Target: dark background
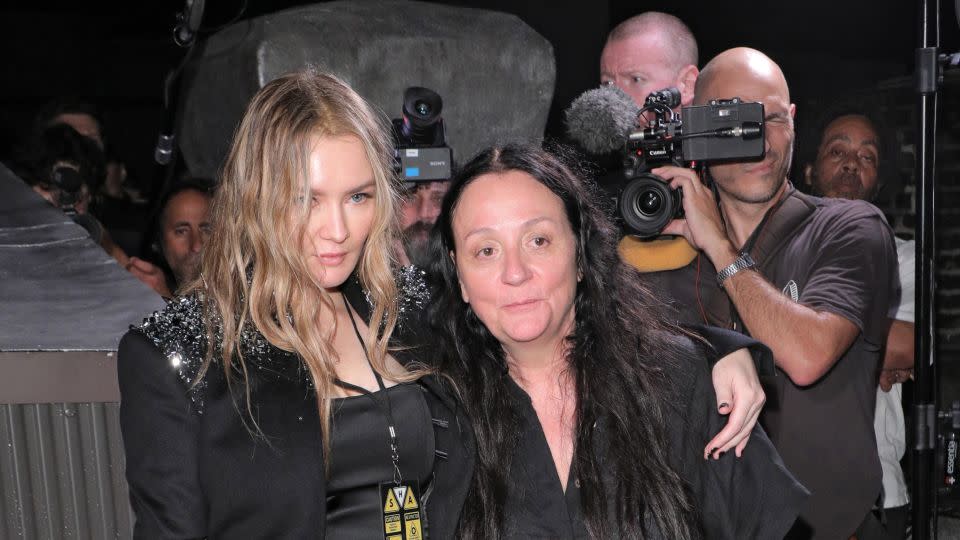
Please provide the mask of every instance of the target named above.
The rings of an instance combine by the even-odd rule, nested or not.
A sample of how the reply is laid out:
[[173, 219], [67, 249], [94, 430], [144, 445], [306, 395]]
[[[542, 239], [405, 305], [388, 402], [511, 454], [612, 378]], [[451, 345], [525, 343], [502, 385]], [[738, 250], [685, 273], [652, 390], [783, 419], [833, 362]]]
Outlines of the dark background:
[[[876, 97], [888, 124], [894, 128], [897, 163], [893, 168], [902, 185], [891, 191], [891, 199], [879, 203], [898, 236], [913, 237], [915, 192], [912, 186], [917, 97], [913, 90], [914, 57], [918, 42], [920, 2], [897, 0], [811, 0], [796, 2], [746, 0], [741, 2], [663, 1], [522, 2], [503, 0], [458, 0], [443, 3], [512, 12], [553, 43], [557, 66], [557, 84], [546, 136], [560, 137], [563, 130], [561, 113], [575, 97], [598, 84], [600, 52], [607, 32], [619, 22], [641, 11], [657, 10], [675, 14], [690, 26], [699, 43], [701, 65], [719, 52], [738, 45], [761, 49], [782, 66], [797, 105], [798, 163], [816, 141], [811, 131], [819, 111], [840, 100], [860, 101]], [[147, 194], [163, 181], [164, 173], [153, 162], [153, 151], [163, 119], [162, 91], [165, 75], [181, 60], [186, 50], [173, 43], [172, 32], [184, 1], [160, 0], [124, 3], [8, 0], [0, 4], [0, 160], [5, 160], [25, 135], [38, 108], [53, 97], [67, 95], [85, 98], [101, 106], [106, 138], [130, 171], [130, 182]], [[941, 112], [938, 147], [938, 242], [941, 252], [937, 260], [938, 346], [947, 354], [960, 353], [960, 79], [960, 73], [950, 73], [941, 89]], [[311, 2], [288, 0], [208, 0], [203, 21], [206, 34], [235, 19], [255, 17]], [[952, 1], [943, 1], [939, 26], [943, 53], [960, 51], [960, 33]], [[960, 399], [960, 363], [956, 363], [955, 388], [946, 392], [945, 399]]]
[[[445, 3], [513, 12], [552, 42], [557, 60], [558, 81], [547, 135], [561, 134], [560, 112], [578, 95], [598, 83], [598, 59], [606, 32], [615, 24], [640, 11], [659, 10], [675, 14], [689, 25], [700, 43], [701, 64], [725, 48], [744, 44], [764, 51], [782, 65], [799, 108], [798, 127], [811, 116], [809, 108], [854, 91], [873, 88], [880, 84], [909, 84], [918, 27], [917, 3], [891, 0], [847, 0], [792, 2], [607, 1], [566, 3], [465, 0]], [[0, 65], [0, 158], [9, 156], [15, 143], [22, 138], [39, 106], [54, 96], [75, 95], [94, 101], [103, 108], [106, 135], [131, 172], [131, 180], [149, 192], [148, 186], [160, 177], [152, 161], [153, 149], [162, 120], [162, 84], [166, 73], [179, 61], [185, 50], [173, 44], [172, 31], [184, 2], [170, 0], [122, 3], [30, 1], [13, 0], [0, 5], [2, 61]], [[257, 16], [309, 2], [286, 0], [207, 0], [203, 25], [211, 30], [233, 19]], [[954, 51], [960, 48], [952, 2], [942, 6], [942, 39], [945, 50]]]

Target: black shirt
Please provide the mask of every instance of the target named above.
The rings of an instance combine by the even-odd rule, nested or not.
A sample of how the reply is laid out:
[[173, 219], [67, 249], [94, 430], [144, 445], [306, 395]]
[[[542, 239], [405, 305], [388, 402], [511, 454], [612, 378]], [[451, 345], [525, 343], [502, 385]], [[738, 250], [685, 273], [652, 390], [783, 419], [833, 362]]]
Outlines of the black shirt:
[[514, 402], [520, 407], [523, 427], [511, 470], [514, 477], [510, 487], [509, 501], [504, 506], [507, 511], [505, 522], [508, 538], [525, 538], [576, 539], [587, 538], [587, 532], [580, 510], [580, 497], [576, 479], [568, 472], [567, 488], [564, 492], [542, 427], [528, 395], [511, 379], [507, 384], [513, 393]]
[[[690, 487], [706, 539], [782, 538], [795, 519], [807, 495], [806, 491], [787, 470], [762, 428], [756, 426], [741, 459], [729, 452], [718, 460], [704, 460], [702, 454], [705, 444], [726, 424], [726, 418], [716, 412], [716, 400], [708, 365], [704, 358], [713, 354], [698, 346], [699, 357], [693, 356], [677, 370], [670, 372], [672, 400], [664, 404], [663, 411], [668, 431], [668, 453], [670, 464]], [[511, 482], [504, 521], [508, 538], [578, 539], [587, 537], [577, 479], [570, 476], [564, 493], [541, 425], [528, 395], [511, 380], [516, 404], [524, 421], [517, 452], [511, 465]], [[617, 480], [615, 471], [609, 471], [604, 485], [615, 487]], [[648, 530], [650, 538], [663, 538], [658, 530]], [[644, 519], [648, 527], [655, 527], [652, 519]], [[618, 525], [611, 520], [610, 527], [615, 531]]]

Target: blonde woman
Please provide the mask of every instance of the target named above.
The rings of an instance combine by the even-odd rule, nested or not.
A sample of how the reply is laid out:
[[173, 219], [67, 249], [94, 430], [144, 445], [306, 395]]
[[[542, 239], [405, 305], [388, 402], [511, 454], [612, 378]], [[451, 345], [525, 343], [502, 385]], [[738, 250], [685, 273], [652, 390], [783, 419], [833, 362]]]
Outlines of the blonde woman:
[[212, 230], [201, 264], [201, 277], [166, 308], [126, 334], [119, 348], [118, 371], [122, 397], [121, 417], [136, 538], [375, 538], [401, 527], [410, 539], [427, 526], [433, 538], [451, 538], [473, 466], [474, 445], [468, 424], [434, 378], [419, 367], [417, 356], [394, 346], [408, 314], [418, 310], [427, 297], [422, 278], [413, 271], [398, 276], [391, 270], [396, 199], [387, 126], [353, 90], [333, 76], [309, 70], [284, 76], [266, 85], [251, 101], [236, 132], [213, 206]]

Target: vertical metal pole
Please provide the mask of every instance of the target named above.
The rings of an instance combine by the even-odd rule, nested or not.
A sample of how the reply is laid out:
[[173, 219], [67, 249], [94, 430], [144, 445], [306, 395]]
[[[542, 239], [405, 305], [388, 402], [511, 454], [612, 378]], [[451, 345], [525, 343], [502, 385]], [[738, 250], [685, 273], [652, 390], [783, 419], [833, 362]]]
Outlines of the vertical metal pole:
[[931, 534], [931, 521], [936, 505], [936, 459], [937, 364], [935, 360], [934, 259], [936, 254], [934, 213], [938, 70], [939, 24], [939, 0], [921, 0], [919, 4], [919, 44], [916, 56], [916, 78], [918, 97], [915, 174], [916, 178], [916, 303], [914, 424], [917, 428], [913, 450], [911, 487], [913, 536], [914, 540], [927, 540]]

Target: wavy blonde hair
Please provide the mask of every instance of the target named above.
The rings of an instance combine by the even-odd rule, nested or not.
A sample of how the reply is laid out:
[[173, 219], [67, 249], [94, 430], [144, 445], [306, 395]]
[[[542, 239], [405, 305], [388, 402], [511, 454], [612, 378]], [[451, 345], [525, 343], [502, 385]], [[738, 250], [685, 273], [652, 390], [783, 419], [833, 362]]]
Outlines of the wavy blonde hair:
[[[392, 164], [392, 146], [385, 117], [336, 76], [308, 69], [283, 76], [267, 84], [252, 98], [235, 133], [212, 207], [212, 232], [202, 254], [200, 279], [188, 287], [203, 294], [208, 342], [213, 344], [218, 329], [222, 336], [222, 362], [228, 384], [237, 378], [243, 383], [247, 413], [242, 415], [262, 435], [252, 412], [248, 368], [239, 345], [242, 330], [252, 324], [274, 347], [297, 354], [308, 368], [316, 390], [325, 450], [329, 451], [330, 403], [333, 396], [337, 353], [331, 341], [336, 331], [334, 302], [308, 268], [301, 247], [311, 206], [306, 172], [309, 155], [319, 137], [356, 136], [362, 143], [375, 177], [375, 217], [356, 270], [373, 308], [366, 350], [375, 371], [393, 380], [412, 380], [421, 373], [390, 374], [386, 367], [387, 345], [397, 320], [397, 289], [393, 271], [398, 195]], [[205, 375], [213, 360], [215, 347], [210, 346], [199, 376]], [[331, 320], [331, 325], [318, 324], [319, 320]]]

